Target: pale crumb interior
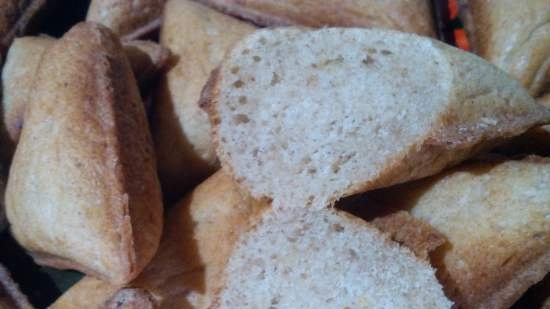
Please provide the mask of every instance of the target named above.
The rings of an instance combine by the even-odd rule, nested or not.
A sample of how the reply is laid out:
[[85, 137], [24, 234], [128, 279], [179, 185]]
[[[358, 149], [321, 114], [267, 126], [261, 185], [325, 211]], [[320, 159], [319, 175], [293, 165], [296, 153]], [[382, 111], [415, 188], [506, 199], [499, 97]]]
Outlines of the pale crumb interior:
[[303, 308], [339, 308], [449, 308], [451, 304], [445, 297], [431, 267], [415, 258], [409, 251], [387, 240], [376, 230], [364, 223], [331, 209], [299, 213], [291, 211], [266, 215], [257, 227], [242, 239], [233, 254], [226, 269], [227, 279], [219, 299], [219, 308]]
[[429, 39], [411, 39], [408, 34], [360, 29], [327, 29], [306, 32], [288, 29], [269, 32], [259, 31], [244, 41], [232, 52], [221, 71], [219, 111], [221, 118], [218, 134], [225, 158], [233, 168], [236, 177], [250, 189], [255, 197], [273, 197], [275, 205], [309, 205], [323, 207], [352, 186], [372, 179], [391, 163], [402, 160], [405, 152], [427, 132], [447, 100], [451, 76], [448, 63]]

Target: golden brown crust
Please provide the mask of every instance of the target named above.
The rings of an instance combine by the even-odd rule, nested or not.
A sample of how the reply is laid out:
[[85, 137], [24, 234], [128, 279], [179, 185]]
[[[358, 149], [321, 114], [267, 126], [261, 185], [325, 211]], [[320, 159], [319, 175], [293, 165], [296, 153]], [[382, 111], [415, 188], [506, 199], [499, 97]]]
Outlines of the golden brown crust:
[[320, 0], [286, 0], [280, 1], [258, 0], [201, 0], [199, 1], [217, 8], [229, 14], [238, 16], [251, 21], [259, 25], [271, 27], [276, 26], [302, 25], [312, 27], [334, 26], [341, 27], [376, 27], [392, 29], [435, 37], [435, 29], [429, 1], [422, 0], [402, 1], [388, 1], [384, 2], [364, 0], [340, 1]]
[[112, 29], [114, 33], [125, 39], [132, 40], [143, 36], [159, 28], [161, 24], [161, 16], [165, 0], [144, 0], [138, 1], [116, 0], [93, 0], [90, 5], [86, 20], [100, 23]]
[[7, 270], [4, 266], [0, 264], [0, 309], [33, 309], [33, 306], [29, 302], [26, 296], [22, 294], [17, 285], [11, 278]]
[[[217, 286], [221, 273], [235, 241], [248, 225], [267, 206], [252, 199], [241, 191], [231, 178], [219, 171], [200, 185], [183, 200], [173, 207], [167, 216], [163, 237], [157, 254], [141, 275], [125, 287], [142, 290], [149, 293], [157, 306], [166, 309], [206, 308], [210, 302], [210, 298]], [[120, 290], [122, 286], [114, 286], [89, 277], [86, 277], [57, 300], [51, 309], [76, 309], [88, 299], [95, 306], [116, 297], [115, 292]]]
[[444, 236], [428, 224], [412, 217], [407, 211], [400, 211], [380, 217], [378, 217], [370, 222], [384, 233], [388, 234], [392, 240], [408, 248], [419, 258], [429, 261], [429, 254], [445, 243], [446, 241]]
[[[550, 232], [548, 224], [544, 222], [544, 214], [548, 209], [549, 196], [541, 185], [550, 178], [550, 159], [532, 156], [519, 161], [490, 161], [467, 164], [429, 179], [380, 191], [375, 196], [376, 200], [383, 205], [398, 205], [403, 209], [409, 209], [414, 217], [425, 221], [430, 224], [447, 238], [448, 242], [437, 249], [432, 256], [432, 261], [438, 270], [437, 276], [443, 284], [447, 295], [456, 302], [459, 308], [508, 308], [531, 285], [542, 279], [550, 269]], [[525, 198], [514, 197], [520, 190]]]
[[[75, 268], [115, 283], [124, 283], [135, 277], [151, 259], [159, 242], [162, 225], [162, 205], [158, 181], [156, 177], [155, 160], [145, 114], [131, 69], [118, 40], [107, 28], [91, 23], [83, 23], [75, 26], [49, 49], [40, 65], [26, 116], [26, 121], [10, 172], [7, 193], [7, 212], [14, 236], [41, 263], [62, 268]], [[34, 210], [37, 204], [43, 205], [40, 211]]]
[[472, 25], [468, 27], [470, 39], [474, 50], [477, 54], [493, 63], [519, 80], [523, 86], [527, 88], [533, 96], [537, 97], [542, 95], [550, 89], [550, 11], [546, 0], [519, 1], [509, 0], [468, 0], [468, 7]]
[[[436, 174], [448, 167], [453, 166], [477, 154], [495, 147], [507, 139], [521, 134], [531, 128], [550, 122], [550, 110], [541, 108], [525, 90], [512, 79], [493, 66], [478, 58], [457, 50], [445, 44], [432, 40], [433, 47], [444, 56], [450, 67], [449, 78], [453, 85], [447, 96], [446, 109], [441, 112], [431, 127], [419, 141], [400, 153], [400, 158], [388, 163], [373, 179], [348, 186], [341, 196], [334, 196], [327, 202], [331, 205], [340, 198], [421, 178]], [[223, 148], [218, 132], [220, 126], [219, 99], [224, 78], [230, 75], [230, 61], [240, 57], [231, 55], [235, 57], [222, 63], [219, 69], [214, 71], [205, 87], [199, 104], [208, 114], [213, 130], [213, 139], [223, 168], [226, 173], [233, 176], [238, 183], [250, 189], [253, 184], [246, 183], [246, 179], [235, 176], [234, 167], [228, 162], [232, 161]], [[490, 119], [500, 126], [479, 123], [486, 120], [482, 115], [491, 115]], [[274, 198], [267, 196], [254, 196], [258, 198]], [[237, 48], [244, 48], [243, 44], [254, 43], [244, 42]], [[511, 101], [515, 104], [505, 104]]]
[[13, 142], [17, 142], [23, 125], [23, 118], [29, 97], [40, 61], [46, 50], [52, 46], [56, 39], [48, 37], [23, 37], [15, 40], [8, 51], [5, 65], [2, 74], [2, 82], [3, 98], [2, 102], [4, 114], [4, 124], [8, 133], [9, 137]]
[[[10, 47], [2, 74], [3, 98], [2, 102], [4, 114], [4, 124], [12, 142], [17, 143], [22, 128], [24, 115], [29, 97], [41, 59], [45, 52], [55, 42], [54, 38], [44, 36], [36, 37], [30, 36], [16, 39]], [[129, 41], [124, 43], [124, 51], [131, 65], [132, 69], [142, 91], [150, 86], [151, 81], [161, 72], [166, 65], [170, 54], [167, 49], [154, 42], [153, 41]]]
[[157, 156], [159, 160], [159, 173], [165, 196], [170, 200], [178, 199], [191, 188], [218, 169], [219, 165], [211, 139], [210, 128], [206, 114], [197, 106], [202, 88], [207, 81], [211, 71], [220, 63], [226, 51], [239, 39], [255, 30], [252, 25], [221, 13], [196, 2], [185, 0], [167, 1], [165, 12], [165, 18], [161, 32], [161, 43], [173, 52], [173, 66], [161, 81], [154, 108], [152, 124]]

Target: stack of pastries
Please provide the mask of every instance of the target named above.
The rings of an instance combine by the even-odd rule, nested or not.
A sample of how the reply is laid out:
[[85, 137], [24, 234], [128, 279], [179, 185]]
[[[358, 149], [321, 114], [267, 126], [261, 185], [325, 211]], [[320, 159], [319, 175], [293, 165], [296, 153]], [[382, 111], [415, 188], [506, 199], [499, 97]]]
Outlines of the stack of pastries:
[[[217, 0], [92, 0], [85, 18], [58, 38], [44, 35], [9, 37], [2, 69], [2, 121], [0, 161], [0, 230], [11, 234], [38, 265], [78, 271], [86, 275], [48, 307], [54, 309], [90, 308], [222, 309], [241, 308], [510, 308], [532, 285], [546, 286], [550, 269], [550, 149], [550, 32], [550, 3], [546, 0], [530, 0], [521, 5], [513, 1], [470, 0], [461, 2], [473, 53], [464, 51], [437, 40], [430, 0], [373, 1]], [[33, 307], [0, 264], [0, 309]], [[0, 12], [0, 34], [14, 32], [18, 18]], [[26, 1], [0, 0], [0, 8], [11, 8], [20, 15], [30, 10]], [[546, 289], [539, 288], [530, 306], [550, 306]], [[48, 1], [36, 1], [35, 10]]]

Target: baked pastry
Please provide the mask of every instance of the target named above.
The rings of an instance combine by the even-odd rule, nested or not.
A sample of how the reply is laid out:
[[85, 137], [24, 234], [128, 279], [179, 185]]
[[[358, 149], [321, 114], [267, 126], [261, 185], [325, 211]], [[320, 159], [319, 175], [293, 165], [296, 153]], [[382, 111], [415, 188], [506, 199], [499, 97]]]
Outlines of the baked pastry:
[[380, 191], [371, 196], [377, 203], [391, 208], [408, 209], [412, 216], [429, 224], [446, 237], [448, 243], [435, 250], [432, 261], [438, 270], [437, 274], [447, 294], [456, 304], [458, 308], [508, 308], [532, 285], [541, 280], [550, 270], [550, 188], [550, 159], [532, 156], [519, 160], [493, 160], [466, 164], [428, 179]]
[[291, 28], [258, 31], [239, 42], [213, 74], [203, 93], [202, 106], [209, 113], [218, 154], [224, 168], [257, 199], [271, 199], [275, 208], [304, 207], [323, 208], [342, 197], [432, 175], [506, 138], [521, 134], [529, 128], [550, 121], [550, 111], [535, 103], [531, 96], [512, 78], [480, 58], [428, 38], [385, 30], [329, 28], [314, 31]]
[[422, 35], [435, 37], [436, 32], [430, 2], [425, 0], [409, 0], [387, 1], [363, 0], [340, 1], [322, 0], [281, 0], [277, 1], [265, 0], [198, 0], [224, 12], [253, 22], [259, 25], [268, 27], [298, 25], [313, 27], [323, 27], [327, 26], [338, 27], [369, 27], [383, 28], [415, 33]]
[[219, 171], [203, 182], [168, 212], [161, 245], [155, 257], [140, 276], [127, 285], [115, 285], [87, 276], [66, 292], [52, 305], [50, 309], [105, 308], [120, 308], [112, 305], [117, 302], [130, 305], [133, 301], [145, 304], [152, 302], [159, 309], [192, 309], [207, 308], [220, 278], [225, 260], [231, 251], [232, 245], [240, 235], [248, 226], [248, 222], [269, 206], [253, 200], [241, 191], [237, 185], [231, 178]]
[[474, 52], [497, 66], [519, 80], [524, 87], [535, 97], [550, 95], [550, 6], [548, 0], [531, 0], [525, 1], [503, 0], [496, 1], [492, 0], [467, 0], [466, 20], [468, 21], [467, 28], [472, 47]]
[[139, 38], [152, 32], [160, 27], [162, 18], [162, 14], [165, 0], [142, 0], [138, 1], [120, 0], [92, 0], [86, 17], [87, 21], [100, 23], [110, 28], [116, 34], [126, 40], [131, 40]]
[[33, 257], [38, 264], [62, 268], [72, 268], [114, 283], [125, 283], [137, 276], [153, 256], [157, 249], [162, 228], [162, 204], [160, 188], [156, 174], [155, 159], [143, 105], [128, 61], [116, 36], [105, 27], [91, 23], [79, 23], [48, 49], [39, 67], [25, 117], [25, 122], [10, 170], [6, 195], [7, 214], [13, 236]]
[[198, 106], [201, 91], [211, 72], [221, 61], [225, 53], [237, 40], [254, 31], [254, 27], [240, 20], [227, 16], [193, 1], [183, 0], [171, 0], [166, 4], [165, 17], [161, 32], [161, 44], [169, 48], [177, 60], [161, 82], [154, 106], [152, 127], [158, 161], [159, 173], [164, 195], [170, 200], [176, 200], [182, 197], [188, 190], [218, 169], [219, 165], [210, 134], [210, 126], [207, 115]]
[[[427, 262], [418, 260], [407, 249], [401, 248], [364, 222], [340, 211], [317, 212], [301, 216], [294, 222], [292, 215], [285, 218], [297, 224], [305, 224], [301, 219], [314, 224], [299, 230], [286, 229], [288, 221], [280, 221], [266, 204], [252, 200], [247, 194], [243, 193], [234, 181], [220, 171], [201, 184], [168, 214], [163, 240], [156, 256], [151, 263], [137, 279], [123, 288], [114, 288], [88, 276], [68, 291], [53, 305], [52, 309], [81, 308], [85, 303], [88, 308], [98, 308], [99, 304], [151, 303], [156, 308], [209, 308], [212, 298], [220, 288], [220, 281], [225, 283], [223, 290], [231, 294], [230, 289], [262, 282], [262, 278], [254, 276], [252, 282], [229, 284], [228, 280], [240, 280], [230, 275], [246, 278], [248, 270], [227, 271], [227, 261], [243, 268], [260, 268], [262, 258], [272, 261], [264, 265], [285, 265], [289, 263], [302, 263], [286, 273], [300, 274], [301, 279], [293, 281], [296, 287], [301, 287], [294, 293], [300, 293], [308, 287], [334, 290], [332, 294], [341, 293], [342, 289], [336, 281], [346, 286], [355, 285], [351, 290], [365, 292], [350, 302], [357, 305], [366, 302], [374, 305], [381, 299], [388, 304], [439, 308], [449, 305]], [[277, 229], [276, 233], [263, 235], [259, 242], [253, 242], [278, 252], [274, 254], [259, 254], [255, 251], [243, 253], [255, 257], [254, 263], [230, 262], [241, 257], [235, 250], [241, 250], [260, 229]], [[289, 307], [282, 296], [274, 301], [280, 301], [279, 308], [296, 308], [297, 304]], [[318, 256], [332, 255], [346, 262], [338, 262]], [[376, 279], [377, 289], [365, 291]], [[376, 273], [365, 273], [367, 269], [377, 268]], [[322, 298], [304, 296], [303, 301]], [[252, 288], [244, 294], [257, 293], [257, 289]], [[243, 308], [241, 304], [232, 304], [231, 308]], [[416, 286], [411, 288], [411, 278], [415, 278]], [[313, 266], [324, 263], [332, 265], [327, 267]], [[268, 307], [273, 298], [265, 298]], [[223, 302], [223, 295], [218, 295], [217, 300]], [[289, 243], [294, 250], [284, 249]], [[342, 267], [354, 270], [340, 271]], [[301, 252], [297, 248], [308, 249]], [[300, 255], [307, 260], [299, 260]], [[353, 280], [343, 280], [346, 276]], [[372, 296], [378, 299], [371, 302]], [[398, 277], [389, 276], [391, 272]], [[319, 273], [309, 267], [318, 269]]]
[[[17, 143], [23, 124], [25, 111], [41, 59], [47, 49], [55, 42], [54, 38], [44, 36], [38, 37], [29, 36], [15, 39], [8, 52], [6, 62], [2, 72], [2, 86], [3, 96], [2, 103], [4, 122], [9, 138], [13, 143]], [[170, 54], [167, 49], [153, 42], [137, 40], [124, 43], [124, 51], [130, 63], [135, 76], [141, 89], [145, 92], [149, 87], [152, 81], [163, 69], [167, 63]]]

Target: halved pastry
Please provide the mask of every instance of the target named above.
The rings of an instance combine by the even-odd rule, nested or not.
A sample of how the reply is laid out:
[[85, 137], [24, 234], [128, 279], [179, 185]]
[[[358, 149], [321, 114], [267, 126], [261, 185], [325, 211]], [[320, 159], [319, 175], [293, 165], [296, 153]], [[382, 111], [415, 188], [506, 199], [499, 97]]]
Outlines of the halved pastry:
[[522, 133], [532, 127], [550, 121], [550, 110], [540, 105], [512, 78], [481, 58], [428, 38], [388, 30], [372, 29], [326, 28], [314, 31], [292, 28], [260, 30], [240, 41], [213, 74], [203, 93], [202, 105], [209, 114], [222, 166], [256, 198], [272, 199], [275, 207], [280, 208], [309, 206], [320, 209], [345, 196], [432, 175], [508, 138]]

